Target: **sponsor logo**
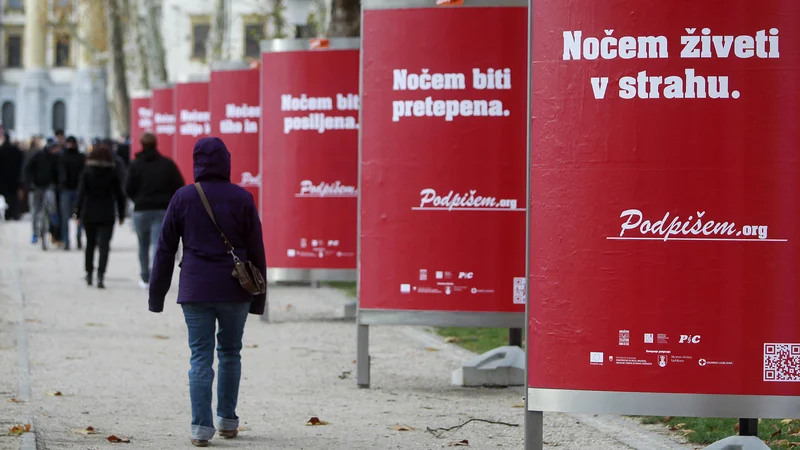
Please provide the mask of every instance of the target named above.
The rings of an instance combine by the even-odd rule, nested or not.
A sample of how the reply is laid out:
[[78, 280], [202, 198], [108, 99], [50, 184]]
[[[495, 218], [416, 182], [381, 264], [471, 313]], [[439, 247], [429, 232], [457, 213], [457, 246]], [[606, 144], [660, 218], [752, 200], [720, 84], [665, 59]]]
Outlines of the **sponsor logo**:
[[628, 330], [619, 330], [619, 345], [622, 346], [629, 346], [630, 344], [630, 331]]
[[460, 272], [458, 276], [458, 279], [471, 279], [474, 277], [474, 273], [472, 272]]
[[655, 343], [654, 342], [654, 334], [650, 333], [645, 333], [644, 336], [644, 343], [649, 344]]
[[297, 197], [357, 197], [357, 187], [343, 184], [339, 181], [336, 181], [332, 183], [321, 182], [316, 184], [310, 180], [303, 180], [300, 184], [300, 192], [294, 195]]
[[257, 176], [253, 176], [251, 172], [244, 172], [241, 176], [241, 181], [240, 186], [245, 187], [259, 187], [261, 184], [261, 173]]
[[478, 190], [473, 190], [463, 193], [457, 193], [452, 190], [445, 195], [438, 195], [435, 189], [427, 188], [421, 190], [420, 195], [421, 197], [419, 207], [412, 207], [413, 210], [445, 210], [449, 211], [458, 210], [495, 210], [524, 211], [526, 208], [518, 208], [518, 203], [516, 199], [498, 199], [494, 197], [488, 197], [477, 195]]
[[604, 362], [604, 353], [602, 352], [590, 352], [590, 364], [597, 365], [602, 365]]
[[680, 335], [679, 342], [679, 344], [699, 344], [701, 339], [701, 335]]

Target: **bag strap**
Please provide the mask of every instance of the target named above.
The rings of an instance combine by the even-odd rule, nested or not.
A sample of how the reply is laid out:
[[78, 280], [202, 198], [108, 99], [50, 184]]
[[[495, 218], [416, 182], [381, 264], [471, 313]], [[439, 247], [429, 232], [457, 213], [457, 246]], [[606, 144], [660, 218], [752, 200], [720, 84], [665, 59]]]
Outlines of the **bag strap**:
[[209, 202], [199, 182], [195, 182], [195, 186], [208, 215], [216, 228], [225, 244], [229, 247], [229, 253], [233, 254], [234, 248], [225, 235], [217, 223]]

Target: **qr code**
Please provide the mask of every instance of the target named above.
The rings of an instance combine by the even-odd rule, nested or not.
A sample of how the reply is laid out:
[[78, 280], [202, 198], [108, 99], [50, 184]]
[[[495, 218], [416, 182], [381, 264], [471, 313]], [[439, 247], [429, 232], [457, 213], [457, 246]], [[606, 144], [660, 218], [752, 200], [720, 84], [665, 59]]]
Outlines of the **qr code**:
[[764, 371], [763, 380], [769, 382], [800, 382], [800, 344], [778, 343], [768, 343], [764, 345]]

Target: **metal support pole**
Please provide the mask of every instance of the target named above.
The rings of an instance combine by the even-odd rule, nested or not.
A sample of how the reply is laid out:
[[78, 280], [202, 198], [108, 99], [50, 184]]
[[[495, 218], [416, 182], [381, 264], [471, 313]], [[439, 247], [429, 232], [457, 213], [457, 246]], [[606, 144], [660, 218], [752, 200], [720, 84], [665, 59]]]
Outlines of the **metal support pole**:
[[268, 289], [266, 297], [264, 314], [260, 317], [260, 321], [267, 322], [269, 322], [269, 286]]
[[523, 335], [523, 330], [519, 328], [510, 328], [509, 331], [509, 346], [515, 346], [522, 347]]
[[369, 326], [358, 324], [357, 327], [357, 384], [359, 388], [370, 388], [370, 366], [369, 343]]
[[758, 427], [759, 421], [757, 419], [739, 418], [739, 436], [758, 436]]
[[525, 418], [525, 444], [524, 446], [525, 450], [544, 450], [543, 437], [543, 412], [539, 411], [526, 411]]

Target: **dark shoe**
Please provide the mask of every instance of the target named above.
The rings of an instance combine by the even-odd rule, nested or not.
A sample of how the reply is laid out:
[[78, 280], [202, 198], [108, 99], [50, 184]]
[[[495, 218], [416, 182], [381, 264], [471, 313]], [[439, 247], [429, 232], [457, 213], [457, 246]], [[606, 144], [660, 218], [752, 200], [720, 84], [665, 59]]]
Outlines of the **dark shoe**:
[[77, 240], [77, 249], [82, 250], [80, 249], [84, 249], [83, 248], [82, 240], [78, 239], [80, 240]]
[[207, 440], [190, 439], [191, 443], [196, 447], [208, 447], [209, 445], [209, 441]]
[[238, 429], [234, 429], [236, 430], [219, 430], [218, 432], [219, 436], [220, 436], [226, 439], [233, 439], [237, 437], [238, 435]]
[[100, 289], [105, 289], [104, 280], [103, 281], [103, 276], [102, 274], [98, 274], [98, 280], [97, 287]]
[[92, 286], [93, 282], [92, 273], [87, 273], [86, 277], [85, 275], [85, 279], [86, 281], [88, 286]]
[[63, 250], [66, 251], [70, 251], [70, 246], [69, 244], [65, 244]]

